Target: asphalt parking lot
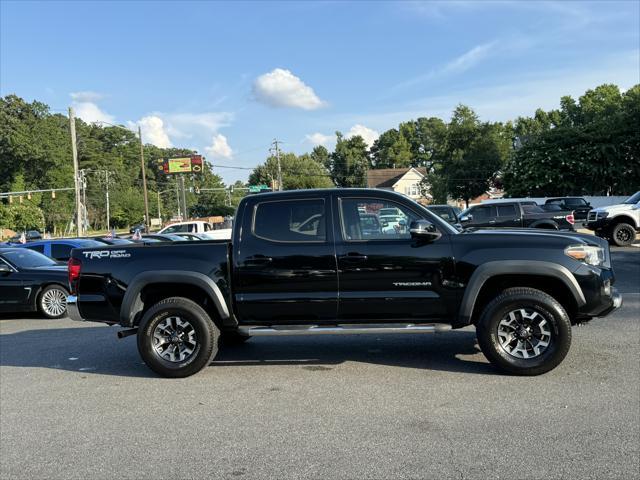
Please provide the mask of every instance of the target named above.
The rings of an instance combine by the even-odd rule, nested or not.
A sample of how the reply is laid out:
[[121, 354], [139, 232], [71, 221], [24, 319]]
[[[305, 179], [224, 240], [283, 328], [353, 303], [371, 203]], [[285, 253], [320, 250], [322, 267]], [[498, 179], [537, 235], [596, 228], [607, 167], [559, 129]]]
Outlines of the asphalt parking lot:
[[141, 364], [133, 337], [117, 341], [115, 328], [63, 320], [49, 321], [36, 318], [0, 319], [0, 476], [4, 478], [380, 478], [532, 478], [639, 478], [640, 468], [640, 248], [612, 249], [618, 285], [625, 301], [623, 308], [609, 317], [574, 329], [573, 346], [564, 364], [546, 375], [526, 379], [498, 374], [479, 352], [472, 328], [439, 335], [362, 336], [254, 338], [245, 345], [224, 350], [214, 364], [194, 377], [178, 380], [161, 379]]

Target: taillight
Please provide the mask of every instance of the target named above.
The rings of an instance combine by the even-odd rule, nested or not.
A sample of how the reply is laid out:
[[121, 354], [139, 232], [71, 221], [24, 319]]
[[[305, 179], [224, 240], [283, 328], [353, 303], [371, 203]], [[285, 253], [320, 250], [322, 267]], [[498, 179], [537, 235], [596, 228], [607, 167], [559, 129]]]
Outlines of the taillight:
[[575, 223], [575, 220], [573, 212], [570, 214], [566, 215], [565, 220], [572, 225], [576, 224]]
[[81, 268], [81, 260], [74, 258], [70, 258], [68, 262], [68, 272], [69, 286], [72, 294], [76, 293], [77, 282], [80, 276]]

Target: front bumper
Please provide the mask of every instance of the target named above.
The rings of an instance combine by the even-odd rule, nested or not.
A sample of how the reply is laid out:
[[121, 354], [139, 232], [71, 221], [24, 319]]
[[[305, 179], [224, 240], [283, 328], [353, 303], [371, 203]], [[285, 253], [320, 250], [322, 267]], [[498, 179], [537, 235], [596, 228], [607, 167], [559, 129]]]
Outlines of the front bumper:
[[78, 297], [70, 294], [67, 298], [67, 313], [69, 317], [73, 320], [78, 321], [84, 321], [80, 314], [78, 306]]
[[622, 295], [612, 286], [611, 301], [611, 305], [603, 311], [596, 316], [603, 317], [608, 315], [622, 306], [623, 302]]

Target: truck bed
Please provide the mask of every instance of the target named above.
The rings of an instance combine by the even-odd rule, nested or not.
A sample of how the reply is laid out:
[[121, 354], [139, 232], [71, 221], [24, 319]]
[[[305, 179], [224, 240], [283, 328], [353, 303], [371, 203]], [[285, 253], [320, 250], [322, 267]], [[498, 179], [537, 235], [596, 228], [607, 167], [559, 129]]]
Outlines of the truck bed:
[[121, 308], [125, 297], [125, 293], [136, 281], [137, 277], [152, 272], [156, 283], [141, 293], [142, 296], [156, 293], [168, 286], [175, 273], [191, 272], [195, 277], [212, 279], [229, 302], [229, 261], [230, 241], [224, 240], [200, 241], [101, 247], [72, 251], [72, 258], [81, 261], [81, 276], [75, 289], [78, 294], [79, 313], [89, 321], [100, 321], [108, 323], [119, 323], [123, 320], [120, 316]]

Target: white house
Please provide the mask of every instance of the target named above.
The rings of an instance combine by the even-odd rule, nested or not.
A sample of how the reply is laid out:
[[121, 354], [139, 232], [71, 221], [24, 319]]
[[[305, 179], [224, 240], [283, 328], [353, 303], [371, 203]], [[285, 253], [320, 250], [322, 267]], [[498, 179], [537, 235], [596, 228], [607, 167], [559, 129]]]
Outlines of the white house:
[[425, 197], [421, 195], [419, 186], [426, 173], [426, 168], [422, 167], [408, 167], [408, 168], [374, 169], [367, 171], [367, 188], [376, 188], [394, 191], [408, 196], [415, 200]]

